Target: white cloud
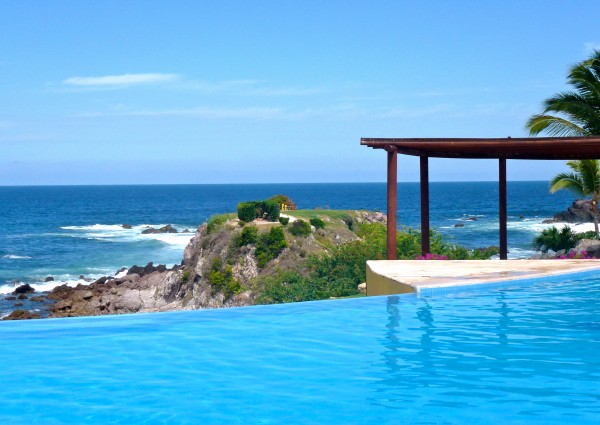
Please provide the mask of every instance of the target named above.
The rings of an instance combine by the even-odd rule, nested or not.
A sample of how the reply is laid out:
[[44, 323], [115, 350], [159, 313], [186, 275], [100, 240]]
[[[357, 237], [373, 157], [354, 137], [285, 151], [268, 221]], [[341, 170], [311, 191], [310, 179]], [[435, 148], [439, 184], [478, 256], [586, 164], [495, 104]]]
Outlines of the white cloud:
[[584, 45], [585, 52], [588, 54], [595, 50], [600, 50], [600, 43], [596, 42], [585, 42]]
[[103, 76], [81, 77], [71, 77], [62, 81], [64, 85], [80, 87], [106, 87], [125, 86], [145, 84], [153, 84], [174, 81], [179, 79], [179, 75], [175, 74], [155, 73], [145, 73], [141, 74], [133, 74], [113, 75]]
[[267, 120], [285, 117], [285, 111], [280, 108], [268, 107], [228, 108], [201, 107], [195, 108], [172, 109], [158, 110], [141, 110], [119, 111], [103, 113], [97, 113], [79, 114], [80, 117], [126, 116], [153, 117], [193, 117], [213, 119], [242, 119]]

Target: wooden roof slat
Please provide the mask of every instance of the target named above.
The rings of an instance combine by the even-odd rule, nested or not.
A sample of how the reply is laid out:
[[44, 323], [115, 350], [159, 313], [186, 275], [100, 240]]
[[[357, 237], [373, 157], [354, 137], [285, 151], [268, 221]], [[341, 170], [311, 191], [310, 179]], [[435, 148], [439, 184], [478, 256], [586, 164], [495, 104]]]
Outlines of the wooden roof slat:
[[377, 149], [387, 149], [392, 145], [398, 153], [408, 155], [447, 158], [469, 158], [478, 159], [494, 158], [544, 160], [587, 159], [600, 159], [600, 137], [538, 137], [534, 138], [362, 138], [360, 144]]

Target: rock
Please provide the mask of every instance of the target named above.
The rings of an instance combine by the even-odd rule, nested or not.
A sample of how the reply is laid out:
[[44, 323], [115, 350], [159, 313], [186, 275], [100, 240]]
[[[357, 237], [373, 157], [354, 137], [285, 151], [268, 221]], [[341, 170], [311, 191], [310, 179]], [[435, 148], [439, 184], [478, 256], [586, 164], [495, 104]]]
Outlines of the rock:
[[130, 224], [123, 224], [120, 226], [124, 229], [132, 229], [133, 226]]
[[600, 240], [594, 239], [582, 239], [577, 242], [575, 249], [576, 247], [577, 251], [585, 250], [588, 251], [591, 249], [597, 250], [600, 249]]
[[33, 289], [29, 284], [25, 284], [16, 288], [12, 293], [16, 295], [21, 294], [34, 293], [35, 291], [34, 287]]
[[46, 277], [44, 281], [46, 282], [50, 282], [55, 280], [53, 276], [49, 276], [47, 277]]
[[107, 283], [105, 282], [109, 279], [105, 276], [101, 277], [94, 282], [92, 283], [96, 285]]
[[563, 222], [574, 223], [593, 222], [594, 217], [592, 210], [591, 200], [576, 200], [567, 210], [559, 213], [555, 214], [551, 222]]
[[30, 298], [30, 300], [34, 302], [43, 302], [47, 299], [43, 296], [35, 296]]
[[566, 250], [565, 249], [561, 249], [561, 250], [556, 251], [556, 257], [558, 257], [562, 256], [566, 254]]
[[459, 228], [464, 227], [464, 224], [462, 223], [458, 223], [453, 227]]
[[531, 259], [542, 259], [542, 255], [543, 256], [541, 252], [537, 252], [532, 255]]
[[520, 219], [522, 220], [525, 219], [525, 215], [520, 215], [519, 218]]
[[39, 319], [41, 315], [33, 313], [32, 313], [26, 310], [16, 309], [18, 310], [15, 310], [3, 319], [4, 320], [14, 320], [35, 319]]
[[28, 296], [25, 294], [19, 294], [17, 297], [18, 300], [23, 300], [28, 299]]
[[82, 299], [87, 300], [91, 299], [94, 295], [94, 293], [92, 291], [88, 290], [81, 295]]
[[14, 303], [15, 308], [16, 307], [20, 307], [23, 306], [23, 303], [21, 302], [18, 302]]
[[548, 259], [549, 258], [555, 258], [557, 253], [551, 249], [548, 249], [546, 253]]
[[155, 234], [174, 233], [178, 233], [176, 229], [172, 227], [173, 226], [169, 224], [167, 225], [162, 227], [158, 229], [151, 227], [142, 231], [141, 233], [144, 234]]
[[478, 221], [478, 218], [474, 216], [469, 217], [467, 220], [472, 221]]
[[191, 233], [189, 229], [185, 228], [187, 229], [182, 230], [181, 233]]
[[358, 285], [358, 289], [360, 293], [366, 295], [366, 292], [367, 286], [366, 282], [364, 282]]
[[16, 297], [14, 296], [6, 296], [5, 299], [7, 301], [11, 301], [16, 300]]

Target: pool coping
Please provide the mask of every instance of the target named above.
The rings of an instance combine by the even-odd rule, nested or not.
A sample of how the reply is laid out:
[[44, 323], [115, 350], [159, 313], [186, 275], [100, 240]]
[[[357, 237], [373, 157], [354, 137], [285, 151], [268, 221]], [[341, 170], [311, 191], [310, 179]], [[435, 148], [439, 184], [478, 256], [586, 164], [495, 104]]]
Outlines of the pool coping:
[[474, 287], [482, 285], [521, 281], [591, 271], [600, 271], [600, 260], [590, 259], [582, 260], [507, 260], [503, 261], [485, 260], [375, 260], [367, 261], [367, 296], [388, 295], [407, 293], [418, 293], [441, 289], [454, 289]]

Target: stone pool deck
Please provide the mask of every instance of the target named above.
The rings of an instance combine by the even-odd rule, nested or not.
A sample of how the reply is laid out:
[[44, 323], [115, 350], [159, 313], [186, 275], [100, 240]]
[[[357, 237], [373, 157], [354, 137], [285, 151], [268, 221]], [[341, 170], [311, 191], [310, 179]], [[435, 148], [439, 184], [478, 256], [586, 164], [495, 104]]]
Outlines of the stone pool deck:
[[440, 260], [436, 261], [412, 260], [383, 260], [379, 261], [367, 261], [367, 296], [386, 295], [413, 292], [419, 292], [423, 289], [456, 287], [506, 281], [528, 279], [595, 270], [600, 270], [600, 260], [508, 260], [502, 261], [484, 260], [454, 261]]

